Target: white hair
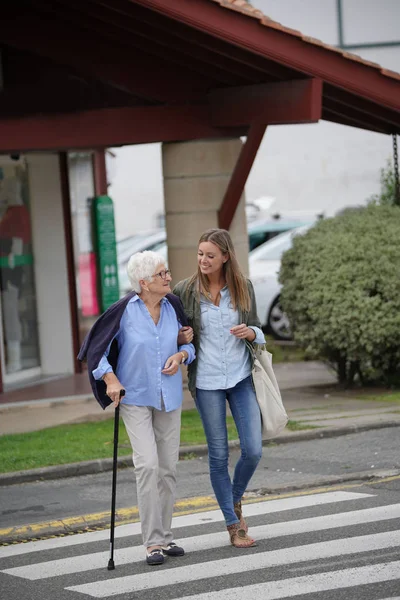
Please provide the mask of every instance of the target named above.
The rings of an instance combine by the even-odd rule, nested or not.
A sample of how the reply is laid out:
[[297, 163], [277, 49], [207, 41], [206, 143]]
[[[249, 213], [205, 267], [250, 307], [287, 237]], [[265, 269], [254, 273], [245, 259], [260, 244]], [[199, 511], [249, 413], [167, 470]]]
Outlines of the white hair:
[[133, 292], [134, 290], [137, 294], [141, 292], [141, 287], [139, 281], [143, 279], [150, 279], [154, 274], [157, 267], [165, 264], [165, 260], [161, 255], [151, 251], [144, 251], [142, 252], [137, 252], [130, 257], [127, 267], [127, 272]]

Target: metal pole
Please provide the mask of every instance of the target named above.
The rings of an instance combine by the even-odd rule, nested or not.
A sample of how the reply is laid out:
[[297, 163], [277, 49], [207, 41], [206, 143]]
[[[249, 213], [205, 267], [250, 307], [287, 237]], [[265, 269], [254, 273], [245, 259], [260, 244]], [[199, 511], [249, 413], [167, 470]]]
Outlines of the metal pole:
[[344, 44], [343, 21], [342, 2], [342, 0], [337, 0], [337, 13], [338, 35], [338, 46], [343, 48]]

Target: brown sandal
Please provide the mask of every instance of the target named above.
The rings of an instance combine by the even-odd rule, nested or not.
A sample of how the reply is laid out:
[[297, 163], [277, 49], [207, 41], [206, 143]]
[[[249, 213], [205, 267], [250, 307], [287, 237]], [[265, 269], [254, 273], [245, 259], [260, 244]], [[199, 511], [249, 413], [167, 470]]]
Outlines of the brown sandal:
[[240, 528], [244, 530], [247, 534], [248, 528], [247, 524], [242, 514], [242, 505], [241, 501], [234, 503], [234, 511], [236, 515], [240, 522]]
[[227, 526], [227, 528], [230, 538], [231, 545], [237, 548], [248, 548], [256, 545], [255, 540], [249, 536], [245, 530], [240, 527], [240, 524], [237, 523]]

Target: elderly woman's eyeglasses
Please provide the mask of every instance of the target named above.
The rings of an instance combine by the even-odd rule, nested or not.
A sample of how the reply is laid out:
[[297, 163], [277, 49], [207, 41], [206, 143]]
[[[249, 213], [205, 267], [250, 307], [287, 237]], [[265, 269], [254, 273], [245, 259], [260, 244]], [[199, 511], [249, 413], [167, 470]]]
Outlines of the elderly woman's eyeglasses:
[[167, 270], [163, 270], [159, 272], [154, 274], [153, 277], [155, 277], [157, 276], [164, 280], [166, 280], [167, 276], [171, 276], [171, 272], [168, 268]]

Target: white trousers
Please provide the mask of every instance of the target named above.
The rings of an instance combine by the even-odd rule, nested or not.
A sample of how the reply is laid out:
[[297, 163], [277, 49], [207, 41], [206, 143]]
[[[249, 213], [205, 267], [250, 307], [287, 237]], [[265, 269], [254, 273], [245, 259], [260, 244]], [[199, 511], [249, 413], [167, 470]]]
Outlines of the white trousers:
[[179, 456], [181, 408], [168, 412], [164, 410], [160, 411], [153, 408], [121, 404], [120, 411], [132, 446], [137, 488], [137, 494], [143, 541], [145, 547], [156, 545], [168, 545], [173, 539], [171, 525], [176, 487], [176, 473]]

